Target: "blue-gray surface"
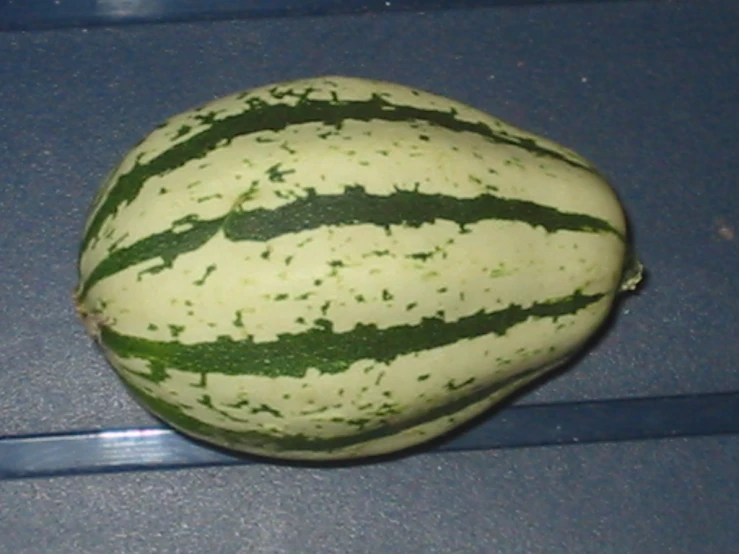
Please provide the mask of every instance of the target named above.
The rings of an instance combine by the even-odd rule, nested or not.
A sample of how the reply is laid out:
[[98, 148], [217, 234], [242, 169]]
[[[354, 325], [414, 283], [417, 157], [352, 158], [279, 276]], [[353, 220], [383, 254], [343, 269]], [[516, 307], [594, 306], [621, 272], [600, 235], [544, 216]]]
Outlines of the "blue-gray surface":
[[[76, 323], [70, 302], [77, 242], [87, 206], [102, 177], [132, 143], [166, 116], [231, 91], [273, 81], [322, 73], [345, 73], [395, 80], [455, 97], [569, 145], [593, 160], [611, 179], [629, 208], [640, 254], [651, 271], [648, 287], [622, 305], [615, 326], [576, 366], [521, 399], [519, 403], [739, 391], [739, 259], [737, 255], [739, 94], [739, 9], [729, 1], [599, 3], [436, 12], [244, 21], [0, 34], [0, 291], [4, 324], [0, 332], [0, 435], [154, 424], [128, 397]], [[739, 438], [731, 437], [510, 450], [420, 456], [380, 466], [322, 471], [260, 465], [164, 472], [0, 482], [0, 553], [135, 552], [528, 552], [731, 553], [739, 541]]]
[[[133, 2], [129, 0], [61, 0], [0, 0], [0, 31], [56, 28], [86, 25], [115, 25], [133, 23], [156, 23], [178, 21], [196, 21], [251, 17], [322, 15], [420, 10], [455, 9], [540, 3], [550, 4], [568, 2], [572, 0], [331, 0], [153, 0]], [[583, 2], [597, 2], [609, 0], [579, 0]]]

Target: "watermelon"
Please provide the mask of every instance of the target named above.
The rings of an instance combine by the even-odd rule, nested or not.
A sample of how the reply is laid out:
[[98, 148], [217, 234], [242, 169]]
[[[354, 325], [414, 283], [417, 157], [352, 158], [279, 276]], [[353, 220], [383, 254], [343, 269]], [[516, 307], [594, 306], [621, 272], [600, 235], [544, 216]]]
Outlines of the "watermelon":
[[106, 179], [92, 203], [80, 247], [76, 308], [87, 330], [134, 397], [155, 416], [186, 435], [239, 452], [290, 460], [341, 460], [399, 452], [441, 436], [482, 413], [580, 351], [607, 318], [619, 293], [636, 287], [642, 268], [632, 253], [624, 209], [610, 185], [590, 163], [574, 152], [457, 101], [402, 85], [348, 77], [326, 76], [264, 86], [222, 98], [170, 118], [133, 147]]

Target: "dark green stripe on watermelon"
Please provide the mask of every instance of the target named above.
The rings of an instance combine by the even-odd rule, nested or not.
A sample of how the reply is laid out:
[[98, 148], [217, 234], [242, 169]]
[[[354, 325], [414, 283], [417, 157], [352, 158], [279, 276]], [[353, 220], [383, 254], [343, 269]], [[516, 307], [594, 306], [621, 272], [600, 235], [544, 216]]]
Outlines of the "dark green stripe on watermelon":
[[142, 404], [169, 424], [183, 432], [207, 439], [221, 445], [227, 445], [236, 449], [245, 448], [252, 451], [257, 448], [276, 453], [287, 452], [305, 452], [322, 453], [328, 456], [334, 451], [395, 435], [406, 430], [446, 417], [451, 419], [457, 413], [474, 404], [494, 395], [500, 398], [505, 397], [543, 374], [542, 368], [537, 368], [505, 377], [489, 385], [467, 393], [455, 399], [393, 425], [383, 424], [383, 418], [372, 419], [380, 424], [370, 428], [365, 428], [364, 420], [354, 422], [350, 420], [336, 422], [355, 427], [355, 432], [330, 438], [310, 437], [303, 435], [278, 435], [272, 432], [262, 433], [255, 431], [238, 432], [210, 425], [188, 415], [183, 407], [152, 396], [137, 387], [127, 387], [131, 394]]
[[[547, 232], [568, 231], [595, 233], [612, 233], [624, 240], [622, 234], [603, 219], [584, 214], [562, 212], [554, 208], [523, 200], [502, 198], [487, 194], [472, 198], [461, 198], [401, 190], [387, 196], [370, 195], [362, 186], [346, 187], [344, 193], [335, 195], [318, 195], [314, 189], [308, 189], [306, 196], [274, 209], [259, 209], [243, 211], [237, 207], [226, 216], [212, 220], [200, 221], [194, 216], [177, 221], [172, 229], [152, 235], [129, 246], [112, 252], [94, 269], [83, 284], [79, 294], [81, 300], [94, 284], [107, 277], [134, 265], [153, 259], [161, 259], [163, 263], [148, 272], [157, 272], [170, 267], [178, 256], [200, 247], [220, 230], [232, 241], [266, 241], [285, 234], [314, 229], [327, 225], [340, 226], [370, 223], [388, 229], [395, 224], [415, 228], [441, 220], [452, 221], [461, 227], [484, 220], [520, 221], [533, 227], [543, 227]], [[188, 228], [184, 231], [178, 230], [186, 224]]]
[[236, 340], [224, 335], [213, 342], [190, 344], [174, 341], [156, 341], [121, 334], [103, 325], [100, 330], [100, 342], [121, 358], [137, 358], [149, 361], [151, 374], [141, 376], [158, 383], [167, 379], [166, 368], [200, 374], [206, 379], [208, 374], [304, 377], [308, 369], [314, 368], [323, 373], [332, 374], [344, 372], [356, 361], [372, 360], [387, 364], [400, 356], [423, 351], [490, 334], [502, 336], [510, 329], [530, 319], [548, 318], [553, 320], [576, 313], [601, 300], [606, 295], [602, 293], [588, 295], [576, 290], [572, 295], [535, 303], [528, 307], [512, 304], [501, 310], [488, 313], [481, 311], [453, 322], [444, 321], [442, 312], [434, 317], [427, 317], [411, 325], [402, 325], [380, 330], [375, 325], [359, 323], [351, 331], [335, 332], [331, 322], [324, 319], [316, 320], [313, 327], [300, 334], [282, 334], [277, 341], [257, 343], [250, 339]]
[[209, 127], [156, 156], [145, 164], [138, 160], [128, 172], [120, 175], [95, 215], [84, 237], [82, 250], [86, 249], [99, 233], [105, 220], [116, 212], [120, 205], [134, 201], [149, 178], [168, 173], [193, 160], [201, 159], [216, 149], [226, 147], [236, 137], [264, 131], [280, 131], [292, 125], [321, 122], [327, 126], [340, 129], [345, 120], [370, 121], [397, 121], [408, 122], [421, 121], [456, 132], [466, 132], [478, 134], [493, 142], [521, 148], [538, 156], [551, 158], [590, 172], [596, 172], [591, 166], [583, 164], [554, 150], [544, 147], [533, 139], [518, 137], [493, 130], [485, 123], [460, 120], [454, 110], [442, 111], [392, 104], [376, 93], [368, 100], [343, 101], [337, 98], [330, 100], [310, 99], [310, 88], [300, 95], [275, 88], [272, 94], [277, 99], [290, 95], [300, 98], [296, 105], [280, 103], [271, 104], [255, 97], [247, 97], [244, 102], [245, 108], [243, 112], [215, 120], [214, 114], [200, 116], [202, 120], [210, 123]]

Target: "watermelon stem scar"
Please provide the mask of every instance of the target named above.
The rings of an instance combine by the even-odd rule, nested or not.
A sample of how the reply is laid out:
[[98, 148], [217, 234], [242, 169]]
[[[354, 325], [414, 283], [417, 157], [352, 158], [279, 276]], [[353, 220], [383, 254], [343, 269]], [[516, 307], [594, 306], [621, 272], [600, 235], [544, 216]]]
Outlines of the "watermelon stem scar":
[[103, 317], [96, 312], [90, 311], [83, 307], [80, 302], [78, 293], [76, 290], [73, 295], [74, 297], [74, 303], [76, 312], [80, 318], [86, 331], [89, 336], [99, 343], [101, 334], [101, 328], [105, 326], [109, 326], [111, 322], [109, 318]]

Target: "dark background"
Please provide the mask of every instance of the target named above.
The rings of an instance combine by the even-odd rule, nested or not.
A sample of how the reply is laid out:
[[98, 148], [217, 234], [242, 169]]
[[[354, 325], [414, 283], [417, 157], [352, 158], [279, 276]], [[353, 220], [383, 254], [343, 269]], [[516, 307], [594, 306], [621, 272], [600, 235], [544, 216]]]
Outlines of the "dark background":
[[[572, 366], [516, 401], [517, 405], [739, 391], [739, 182], [739, 9], [734, 1], [550, 2], [536, 5], [189, 22], [38, 29], [76, 20], [52, 18], [62, 12], [17, 9], [20, 3], [0, 1], [0, 88], [0, 437], [77, 430], [148, 426], [156, 424], [127, 395], [75, 319], [71, 302], [78, 241], [88, 205], [105, 174], [131, 145], [165, 117], [227, 93], [275, 81], [335, 72], [397, 81], [463, 100], [520, 126], [567, 144], [593, 161], [609, 177], [629, 211], [639, 254], [651, 272], [646, 288], [620, 305], [615, 324], [589, 353]], [[0, 554], [55, 553], [419, 553], [734, 553], [739, 543], [739, 437], [715, 435], [709, 427], [704, 436], [650, 441], [424, 454], [373, 466], [326, 470], [255, 465], [0, 481]], [[151, 18], [165, 20], [168, 2], [151, 2], [160, 8]], [[116, 22], [92, 12], [86, 23]], [[135, 14], [137, 1], [119, 2]]]

